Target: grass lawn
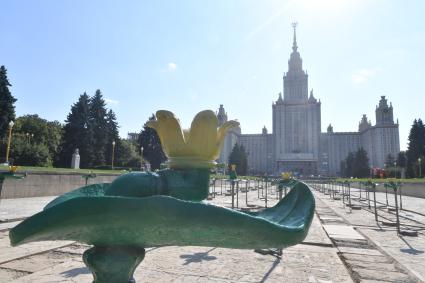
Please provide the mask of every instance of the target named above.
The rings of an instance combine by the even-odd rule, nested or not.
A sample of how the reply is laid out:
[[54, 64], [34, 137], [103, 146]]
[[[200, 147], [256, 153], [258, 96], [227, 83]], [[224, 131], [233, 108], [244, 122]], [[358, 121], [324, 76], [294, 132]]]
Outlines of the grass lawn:
[[[107, 174], [122, 174], [127, 172], [129, 171], [123, 170], [108, 170], [104, 169], [100, 170], [94, 169], [76, 169], [64, 168], [44, 167], [40, 167], [22, 166], [18, 166], [17, 173], [30, 172], [48, 172], [55, 173], [53, 172], [62, 173], [75, 173], [86, 174], [90, 173]], [[8, 166], [0, 165], [0, 171], [7, 171], [9, 170]]]
[[386, 183], [391, 181], [395, 182], [410, 183], [425, 183], [425, 178], [414, 178], [410, 179], [388, 178], [384, 179], [376, 178], [372, 179], [366, 178], [355, 179], [347, 178], [339, 178], [335, 180], [339, 181], [360, 182], [366, 182], [370, 180], [375, 183]]
[[[229, 175], [221, 175], [211, 174], [210, 178], [219, 179], [229, 179]], [[238, 179], [249, 180], [254, 180], [259, 179], [259, 177], [257, 176], [238, 176]], [[264, 178], [262, 177], [261, 177], [262, 180]]]

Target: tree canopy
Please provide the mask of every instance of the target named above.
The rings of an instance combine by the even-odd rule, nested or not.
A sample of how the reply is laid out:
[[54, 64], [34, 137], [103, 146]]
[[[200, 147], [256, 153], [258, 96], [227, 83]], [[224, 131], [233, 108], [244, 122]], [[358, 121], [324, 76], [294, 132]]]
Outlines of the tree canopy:
[[247, 173], [247, 154], [243, 145], [240, 145], [236, 142], [229, 156], [228, 161], [229, 166], [232, 165], [236, 165], [236, 173], [239, 175], [246, 175]]
[[11, 85], [8, 80], [7, 75], [7, 71], [5, 67], [1, 65], [0, 70], [0, 136], [6, 138], [9, 126], [9, 122], [15, 120], [15, 108], [14, 103], [18, 100], [13, 97], [9, 89]]
[[[162, 149], [161, 141], [155, 129], [147, 127], [146, 122], [139, 136], [139, 146], [143, 148], [143, 156], [150, 164], [152, 170], [159, 169], [161, 164], [167, 160], [166, 156]], [[148, 121], [157, 119], [152, 115], [148, 120]]]
[[341, 164], [341, 175], [345, 177], [355, 177], [359, 178], [371, 176], [370, 175], [369, 159], [366, 151], [362, 146], [355, 152], [349, 152], [346, 158]]
[[423, 162], [425, 158], [425, 127], [421, 119], [415, 119], [411, 128], [408, 138], [408, 148], [406, 153], [407, 159], [407, 173], [409, 177], [418, 177], [419, 173], [419, 168], [420, 164], [422, 173], [425, 169], [424, 162], [419, 163], [418, 159], [420, 158]]
[[11, 145], [11, 155], [14, 164], [30, 166], [52, 166], [57, 157], [62, 136], [62, 125], [57, 121], [53, 121], [51, 122], [39, 117], [38, 115], [24, 115], [16, 119], [13, 134], [13, 142]]
[[104, 167], [111, 165], [112, 153], [112, 142], [115, 141], [117, 150], [120, 145], [120, 141], [118, 133], [118, 125], [115, 114], [111, 109], [108, 110], [100, 90], [97, 90], [93, 97], [89, 97], [85, 92], [81, 95], [76, 103], [72, 105], [71, 110], [67, 117], [66, 123], [64, 127], [63, 141], [61, 145], [61, 151], [59, 160], [57, 165], [63, 167], [69, 167], [71, 162], [72, 155], [78, 147], [80, 155], [80, 168]]

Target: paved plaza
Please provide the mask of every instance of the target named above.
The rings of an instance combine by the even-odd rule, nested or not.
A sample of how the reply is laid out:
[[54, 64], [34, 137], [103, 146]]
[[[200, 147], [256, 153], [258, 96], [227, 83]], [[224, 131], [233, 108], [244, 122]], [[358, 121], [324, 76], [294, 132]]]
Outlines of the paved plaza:
[[[323, 282], [421, 282], [425, 276], [425, 236], [421, 230], [417, 237], [398, 237], [394, 227], [377, 227], [373, 214], [364, 209], [351, 211], [344, 206], [341, 200], [335, 200], [320, 192], [313, 190], [316, 198], [316, 213], [308, 236], [303, 243], [284, 250], [281, 256], [271, 251], [260, 253], [249, 250], [228, 249], [209, 247], [165, 247], [148, 249], [145, 259], [135, 272], [136, 282]], [[24, 218], [42, 209], [54, 197], [10, 199], [0, 200], [0, 282], [91, 282], [93, 277], [82, 261], [81, 254], [89, 247], [80, 243], [65, 241], [31, 243], [16, 247], [9, 247], [8, 230]], [[235, 209], [250, 210], [260, 209], [266, 205], [265, 190], [251, 189], [255, 186], [250, 183], [248, 193], [240, 192], [234, 199]], [[217, 193], [209, 201], [222, 206], [231, 207], [231, 197], [228, 188], [217, 186], [210, 189]], [[405, 197], [403, 201], [403, 208], [421, 209], [425, 211], [425, 200]], [[272, 206], [279, 200], [275, 190], [271, 188], [267, 193], [267, 206]], [[419, 222], [425, 223], [419, 215], [414, 215]], [[384, 194], [377, 194], [380, 201], [385, 199]], [[245, 191], [245, 186], [241, 183], [241, 189]]]
[[[361, 210], [352, 210], [347, 206], [343, 204], [342, 200], [334, 200], [331, 196], [315, 191], [315, 198], [334, 211], [344, 222], [349, 223], [368, 241], [372, 243], [384, 254], [395, 260], [397, 264], [401, 269], [410, 274], [418, 281], [425, 282], [425, 199], [402, 196], [403, 210], [399, 211], [400, 219], [401, 231], [414, 231], [418, 233], [415, 237], [397, 235], [396, 227], [386, 226], [382, 222], [396, 223], [396, 215], [394, 211], [388, 210], [387, 203], [387, 198], [389, 207], [395, 206], [394, 194], [376, 193], [378, 220], [377, 223], [374, 216], [373, 193], [369, 194], [370, 204], [364, 190], [361, 199], [359, 189], [354, 189], [352, 192], [353, 205], [361, 207]], [[398, 205], [400, 205], [400, 200], [398, 197]]]

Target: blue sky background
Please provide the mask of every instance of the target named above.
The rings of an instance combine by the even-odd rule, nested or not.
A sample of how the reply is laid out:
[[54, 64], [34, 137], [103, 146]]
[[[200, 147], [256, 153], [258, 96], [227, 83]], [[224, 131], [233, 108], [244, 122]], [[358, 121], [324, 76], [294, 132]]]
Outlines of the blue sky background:
[[46, 119], [64, 121], [72, 105], [85, 90], [90, 96], [99, 88], [117, 115], [122, 137], [129, 131], [139, 131], [148, 117], [158, 109], [167, 109], [175, 112], [185, 127], [189, 126], [194, 114], [203, 109], [216, 109], [222, 103], [231, 118], [240, 120], [243, 133], [260, 133], [263, 125], [271, 129], [271, 104], [282, 90], [282, 74], [286, 71], [292, 43], [291, 21], [299, 22], [297, 33], [299, 50], [303, 59], [303, 66], [309, 73], [309, 87], [322, 102], [322, 132], [331, 122], [335, 131], [356, 131], [362, 114], [366, 114], [375, 123], [374, 109], [381, 95], [386, 95], [393, 104], [395, 117], [399, 119], [401, 148], [406, 149], [407, 138], [413, 118], [425, 118], [424, 80], [425, 76], [425, 1], [358, 0], [354, 1], [334, 0], [266, 1], [234, 0], [190, 1], [112, 1], [56, 0], [26, 1], [1, 0], [0, 5], [0, 65], [6, 65], [13, 95], [17, 98], [16, 109], [18, 115], [37, 114]]

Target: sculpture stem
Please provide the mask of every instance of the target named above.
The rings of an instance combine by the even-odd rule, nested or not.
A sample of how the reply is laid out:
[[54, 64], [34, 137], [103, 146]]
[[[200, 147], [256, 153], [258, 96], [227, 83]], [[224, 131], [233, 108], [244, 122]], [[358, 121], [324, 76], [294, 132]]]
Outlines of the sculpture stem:
[[133, 275], [134, 271], [144, 258], [145, 254], [145, 249], [137, 246], [95, 246], [89, 249], [84, 252], [83, 257], [84, 262], [91, 271], [94, 277], [94, 283], [126, 283], [135, 282]]
[[209, 169], [203, 169], [194, 168], [190, 169], [183, 169], [179, 170], [175, 169], [168, 169], [159, 171], [158, 173], [163, 179], [166, 186], [167, 195], [180, 199], [184, 200], [199, 201], [206, 199], [208, 197], [209, 187], [209, 181], [210, 173]]

